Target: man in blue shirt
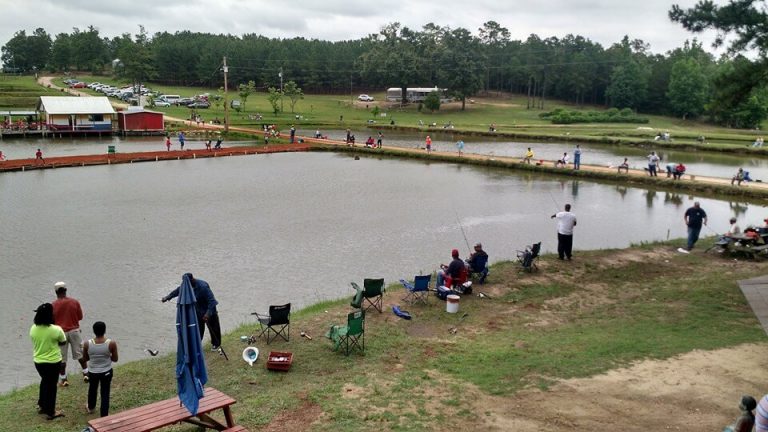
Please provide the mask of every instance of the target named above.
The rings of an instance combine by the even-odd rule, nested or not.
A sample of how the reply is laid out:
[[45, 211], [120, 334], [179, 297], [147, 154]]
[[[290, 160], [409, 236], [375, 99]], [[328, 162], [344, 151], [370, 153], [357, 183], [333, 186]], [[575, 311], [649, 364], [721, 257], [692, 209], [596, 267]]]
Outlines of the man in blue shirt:
[[472, 253], [467, 261], [469, 268], [470, 273], [476, 273], [480, 275], [478, 283], [483, 284], [488, 273], [487, 263], [488, 261], [488, 255], [482, 248], [482, 243], [477, 243], [474, 247], [474, 253]]
[[[186, 273], [184, 276], [188, 277], [196, 299], [195, 305], [198, 322], [205, 322], [211, 334], [211, 349], [214, 351], [219, 349], [221, 342], [221, 333], [220, 324], [216, 308], [218, 303], [213, 294], [208, 283], [200, 279], [195, 279], [191, 273]], [[178, 287], [161, 299], [162, 303], [178, 296], [180, 287]], [[204, 336], [206, 327], [201, 324], [199, 326], [201, 341]]]
[[698, 240], [702, 225], [707, 225], [707, 215], [705, 211], [700, 208], [700, 204], [697, 200], [692, 207], [686, 210], [684, 217], [684, 220], [688, 228], [687, 250], [691, 251], [694, 245]]

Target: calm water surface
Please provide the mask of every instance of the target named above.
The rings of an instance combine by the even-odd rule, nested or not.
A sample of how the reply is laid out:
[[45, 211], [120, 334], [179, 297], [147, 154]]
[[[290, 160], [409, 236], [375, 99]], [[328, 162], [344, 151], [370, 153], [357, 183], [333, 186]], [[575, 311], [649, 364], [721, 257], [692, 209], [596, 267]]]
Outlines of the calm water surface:
[[[292, 303], [294, 308], [353, 294], [348, 282], [383, 276], [388, 283], [432, 270], [448, 259], [451, 248], [467, 249], [461, 227], [470, 243], [482, 240], [493, 261], [514, 258], [516, 249], [541, 240], [546, 252], [556, 248], [555, 223], [548, 217], [566, 202], [572, 202], [579, 221], [575, 235], [576, 260], [580, 249], [625, 247], [634, 242], [684, 236], [683, 212], [696, 197], [580, 181], [561, 180], [460, 165], [368, 158], [356, 161], [346, 155], [302, 153], [175, 161], [0, 174], [0, 225], [3, 231], [0, 253], [0, 321], [4, 330], [0, 335], [0, 392], [37, 381], [27, 334], [37, 304], [54, 299], [53, 282], [67, 281], [70, 295], [80, 300], [86, 314], [81, 326], [89, 334], [93, 321], [105, 320], [109, 335], [119, 341], [122, 361], [148, 357], [144, 349], [175, 350], [175, 306], [158, 300], [180, 282], [181, 275], [188, 271], [209, 282], [217, 298], [225, 331], [241, 323], [252, 323], [251, 311], [265, 311], [270, 304]], [[710, 214], [712, 231], [726, 231], [728, 217], [735, 212], [743, 223], [762, 221], [766, 210], [743, 204], [702, 199], [702, 207]], [[320, 336], [325, 329], [303, 327], [297, 322], [293, 327]], [[234, 358], [242, 346], [231, 345], [228, 350]]]

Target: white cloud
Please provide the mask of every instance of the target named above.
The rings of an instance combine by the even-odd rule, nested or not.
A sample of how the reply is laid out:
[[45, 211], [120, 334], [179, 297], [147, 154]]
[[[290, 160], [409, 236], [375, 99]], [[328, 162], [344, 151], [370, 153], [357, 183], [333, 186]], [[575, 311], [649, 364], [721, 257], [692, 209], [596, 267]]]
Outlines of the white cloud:
[[[151, 34], [164, 31], [173, 32], [185, 30], [236, 35], [251, 33], [284, 38], [300, 37], [333, 40], [357, 39], [379, 31], [382, 26], [395, 21], [416, 30], [429, 22], [453, 28], [464, 27], [475, 33], [485, 22], [493, 20], [510, 30], [513, 39], [526, 39], [532, 32], [543, 38], [571, 34], [580, 35], [608, 47], [626, 35], [650, 43], [652, 52], [661, 53], [682, 45], [685, 40], [696, 37], [708, 44], [712, 39], [712, 34], [696, 35], [687, 32], [678, 24], [670, 22], [667, 15], [671, 2], [664, 0], [555, 0], [533, 1], [509, 0], [505, 2], [494, 0], [457, 1], [395, 0], [386, 2], [341, 0], [297, 0], [282, 2], [263, 0], [221, 0], [217, 1], [191, 0], [142, 0], [95, 2], [88, 0], [0, 0], [0, 44], [5, 44], [18, 29], [30, 32], [41, 26], [51, 35], [71, 32], [73, 27], [84, 29], [91, 25], [99, 29], [102, 36], [113, 37], [125, 33], [136, 34], [140, 24]], [[679, 0], [683, 7], [693, 6], [697, 0]]]

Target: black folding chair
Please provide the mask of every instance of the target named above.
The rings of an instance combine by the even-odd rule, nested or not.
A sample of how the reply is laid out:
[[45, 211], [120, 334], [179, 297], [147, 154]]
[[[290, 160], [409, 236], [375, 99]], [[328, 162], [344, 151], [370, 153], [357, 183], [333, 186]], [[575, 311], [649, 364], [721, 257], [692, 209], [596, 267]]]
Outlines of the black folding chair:
[[524, 271], [532, 272], [534, 270], [538, 270], [537, 261], [538, 261], [541, 247], [541, 242], [538, 242], [529, 246], [528, 245], [524, 251], [517, 251], [517, 257], [518, 261], [521, 265]]
[[270, 306], [268, 315], [260, 314], [253, 311], [252, 315], [256, 315], [261, 331], [258, 337], [263, 337], [266, 333], [267, 344], [274, 340], [279, 336], [289, 342], [290, 328], [290, 313], [291, 303], [288, 304], [276, 306], [274, 305]]

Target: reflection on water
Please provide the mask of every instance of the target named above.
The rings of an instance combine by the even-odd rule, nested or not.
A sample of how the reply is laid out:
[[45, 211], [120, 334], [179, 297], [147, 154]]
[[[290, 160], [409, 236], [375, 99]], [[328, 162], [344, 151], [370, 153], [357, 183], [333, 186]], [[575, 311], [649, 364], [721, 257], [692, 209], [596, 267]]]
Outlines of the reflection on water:
[[[349, 283], [368, 277], [383, 277], [389, 282], [434, 270], [455, 247], [465, 252], [462, 226], [469, 242], [482, 241], [492, 260], [515, 259], [515, 251], [540, 240], [545, 252], [556, 247], [556, 230], [550, 215], [570, 202], [580, 221], [575, 233], [576, 260], [580, 249], [627, 247], [630, 243], [685, 236], [682, 211], [692, 203], [693, 196], [653, 201], [646, 190], [590, 182], [555, 179], [488, 168], [361, 157], [323, 153], [300, 153], [202, 159], [0, 174], [0, 218], [4, 247], [0, 248], [0, 274], [4, 298], [0, 305], [0, 346], [0, 391], [36, 381], [27, 334], [35, 305], [53, 299], [52, 283], [63, 279], [70, 287], [70, 295], [80, 300], [86, 315], [81, 327], [89, 329], [95, 320], [104, 320], [114, 338], [119, 339], [124, 360], [144, 358], [146, 347], [168, 352], [174, 350], [174, 306], [158, 300], [180, 282], [181, 274], [189, 271], [209, 282], [219, 301], [223, 329], [253, 322], [251, 311], [266, 311], [268, 305], [292, 302], [295, 308], [352, 294]], [[726, 202], [700, 199], [714, 229], [723, 232], [734, 209]], [[743, 227], [767, 216], [761, 208], [744, 207], [739, 222]]]

